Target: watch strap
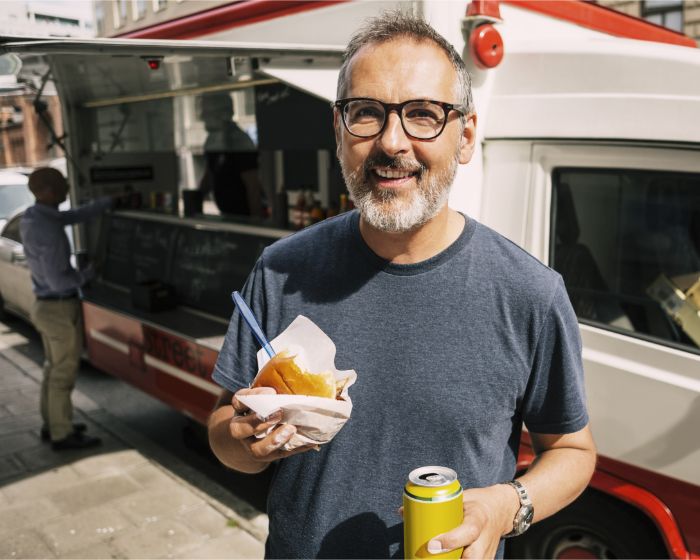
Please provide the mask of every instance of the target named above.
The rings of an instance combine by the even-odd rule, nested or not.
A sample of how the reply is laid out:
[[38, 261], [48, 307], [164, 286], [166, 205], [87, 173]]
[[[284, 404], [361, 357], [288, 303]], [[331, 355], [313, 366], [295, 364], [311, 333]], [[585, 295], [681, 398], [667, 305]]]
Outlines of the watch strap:
[[507, 538], [520, 535], [529, 527], [529, 523], [524, 528], [520, 522], [524, 510], [532, 509], [532, 502], [530, 499], [526, 489], [518, 480], [512, 480], [504, 483], [512, 487], [516, 490], [520, 503], [520, 507], [516, 513], [513, 523], [513, 530], [503, 537]]

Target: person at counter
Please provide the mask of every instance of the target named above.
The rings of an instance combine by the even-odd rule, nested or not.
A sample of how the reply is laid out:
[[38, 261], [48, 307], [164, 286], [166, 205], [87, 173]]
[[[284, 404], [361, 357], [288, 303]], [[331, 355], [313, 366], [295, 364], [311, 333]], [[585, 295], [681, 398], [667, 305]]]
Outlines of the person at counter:
[[43, 422], [41, 434], [43, 440], [50, 440], [53, 450], [74, 449], [92, 447], [101, 444], [100, 438], [87, 436], [85, 423], [73, 423], [73, 411], [71, 397], [78, 369], [82, 346], [82, 326], [79, 290], [92, 276], [92, 266], [83, 271], [74, 269], [70, 262], [71, 249], [64, 226], [89, 221], [111, 207], [113, 203], [112, 197], [105, 197], [83, 207], [62, 211], [57, 208], [66, 199], [69, 184], [58, 170], [51, 168], [39, 168], [30, 175], [28, 185], [36, 200], [35, 204], [26, 210], [20, 222], [20, 231], [36, 297], [31, 313], [32, 322], [41, 335], [45, 359], [40, 401], [40, 411]]
[[208, 134], [204, 146], [205, 170], [198, 189], [206, 195], [211, 192], [219, 210], [223, 214], [257, 217], [262, 217], [262, 198], [263, 188], [258, 176], [258, 156], [255, 144], [233, 119], [234, 114], [232, 99], [228, 93], [216, 93], [202, 96], [201, 116]]
[[[285, 452], [282, 448], [297, 428], [278, 424], [280, 413], [261, 420], [240, 402], [241, 395], [272, 390], [248, 388], [257, 370], [257, 344], [238, 313], [234, 313], [212, 377], [225, 388], [209, 422], [210, 444], [219, 459], [233, 469], [254, 474], [274, 465], [275, 471], [268, 500], [269, 530], [265, 556], [273, 558], [402, 558], [402, 521], [398, 510], [407, 473], [420, 466], [439, 465], [455, 469], [463, 486], [464, 523], [446, 533], [436, 535], [425, 545], [431, 554], [464, 547], [463, 558], [490, 558], [503, 556], [503, 538], [516, 535], [570, 503], [584, 490], [594, 471], [596, 452], [588, 426], [578, 325], [560, 276], [494, 231], [448, 206], [448, 198], [459, 164], [468, 164], [474, 151], [476, 128], [469, 74], [453, 46], [420, 18], [393, 12], [369, 21], [349, 42], [340, 72], [334, 118], [338, 155], [346, 184], [357, 209], [313, 226], [266, 247], [244, 287], [244, 296], [272, 339], [303, 313], [328, 334], [337, 347], [336, 368], [356, 370], [358, 377], [350, 392], [353, 403], [352, 417], [332, 441], [311, 454], [308, 446]], [[527, 427], [538, 457], [526, 473], [514, 478], [523, 422]]]

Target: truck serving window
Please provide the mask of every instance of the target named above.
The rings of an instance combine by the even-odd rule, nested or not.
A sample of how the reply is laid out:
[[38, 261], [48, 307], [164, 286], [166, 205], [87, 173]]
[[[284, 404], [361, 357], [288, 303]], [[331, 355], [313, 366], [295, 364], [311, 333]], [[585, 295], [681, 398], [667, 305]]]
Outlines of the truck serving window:
[[552, 228], [550, 263], [563, 277], [575, 311], [581, 322], [634, 333], [638, 336], [697, 351], [700, 347], [700, 193], [700, 174], [620, 169], [558, 168], [553, 173]]

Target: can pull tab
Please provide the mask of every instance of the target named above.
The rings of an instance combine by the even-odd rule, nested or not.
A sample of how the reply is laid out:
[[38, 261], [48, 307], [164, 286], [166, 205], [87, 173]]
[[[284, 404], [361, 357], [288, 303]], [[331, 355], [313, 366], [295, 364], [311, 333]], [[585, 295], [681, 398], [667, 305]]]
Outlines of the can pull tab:
[[431, 472], [426, 473], [422, 474], [418, 477], [421, 481], [422, 480], [431, 484], [440, 485], [446, 484], [448, 482], [446, 478], [442, 474]]

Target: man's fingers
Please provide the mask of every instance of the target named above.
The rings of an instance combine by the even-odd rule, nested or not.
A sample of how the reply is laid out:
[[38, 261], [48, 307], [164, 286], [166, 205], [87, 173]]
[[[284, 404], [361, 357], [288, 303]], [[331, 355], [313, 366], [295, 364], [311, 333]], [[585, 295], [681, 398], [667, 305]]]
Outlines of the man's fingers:
[[282, 457], [283, 452], [281, 449], [291, 438], [296, 432], [296, 428], [292, 425], [283, 425], [276, 429], [264, 438], [255, 441], [249, 444], [248, 448], [252, 456], [257, 460], [270, 461], [276, 460]]
[[282, 418], [282, 412], [277, 412], [270, 416], [265, 421], [261, 421], [257, 415], [253, 414], [242, 416], [235, 416], [231, 419], [230, 428], [231, 435], [234, 439], [243, 440], [263, 433], [278, 423]]
[[279, 451], [279, 459], [284, 458], [301, 453], [312, 450], [316, 450], [316, 451], [320, 450], [320, 446], [315, 444], [308, 444], [310, 445], [305, 445], [294, 449], [289, 451]]
[[481, 532], [481, 527], [470, 520], [466, 519], [461, 525], [450, 531], [432, 538], [428, 543], [427, 548], [428, 552], [432, 554], [437, 554], [464, 547], [467, 547], [477, 540]]

